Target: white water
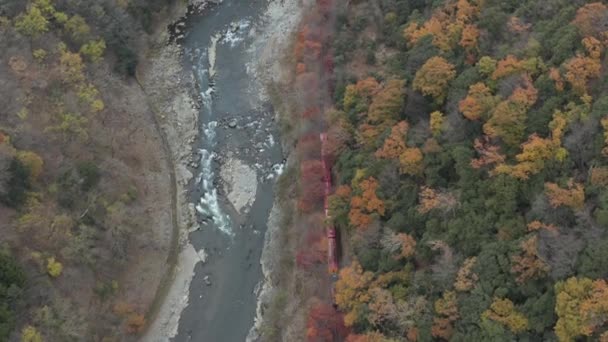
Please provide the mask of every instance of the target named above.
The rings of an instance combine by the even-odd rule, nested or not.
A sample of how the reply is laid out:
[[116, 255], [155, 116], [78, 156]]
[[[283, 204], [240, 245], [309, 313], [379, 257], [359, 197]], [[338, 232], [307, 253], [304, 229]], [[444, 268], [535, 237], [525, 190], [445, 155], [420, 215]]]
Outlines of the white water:
[[[217, 158], [217, 154], [214, 150], [217, 142], [216, 139], [218, 123], [215, 119], [215, 115], [213, 111], [213, 96], [214, 92], [213, 83], [216, 74], [215, 67], [215, 61], [217, 42], [220, 36], [216, 36], [211, 39], [211, 43], [206, 54], [196, 51], [199, 55], [194, 70], [201, 86], [201, 96], [205, 119], [201, 120], [201, 139], [203, 147], [198, 150], [201, 156], [200, 165], [200, 172], [196, 180], [202, 195], [196, 208], [199, 213], [211, 219], [216, 227], [221, 231], [230, 236], [234, 235], [229, 217], [222, 209], [219, 202], [218, 193], [217, 189], [214, 184], [216, 177], [213, 165], [213, 161]], [[207, 69], [203, 66], [208, 65]], [[207, 63], [204, 61], [207, 57]]]

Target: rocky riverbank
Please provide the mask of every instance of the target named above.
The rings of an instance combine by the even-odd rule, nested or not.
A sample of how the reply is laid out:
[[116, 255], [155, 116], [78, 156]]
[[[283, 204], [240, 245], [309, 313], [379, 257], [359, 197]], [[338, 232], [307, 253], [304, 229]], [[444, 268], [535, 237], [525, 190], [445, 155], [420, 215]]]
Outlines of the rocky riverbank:
[[[263, 85], [264, 92], [260, 95], [270, 100], [272, 89], [290, 89], [284, 86], [289, 80], [291, 73], [291, 65], [288, 60], [290, 43], [295, 30], [298, 26], [302, 11], [307, 4], [297, 0], [286, 0], [272, 2], [266, 13], [266, 26], [253, 46], [252, 53], [256, 62], [252, 68], [253, 72], [259, 83]], [[247, 337], [247, 342], [264, 340], [262, 335], [264, 326], [267, 322], [268, 309], [276, 302], [282, 288], [286, 284], [280, 284], [278, 278], [282, 270], [281, 259], [287, 247], [282, 244], [285, 240], [284, 235], [287, 231], [283, 227], [290, 203], [280, 196], [285, 189], [277, 189], [272, 209], [269, 216], [260, 263], [262, 268], [263, 278], [257, 290], [257, 301], [255, 322]], [[275, 120], [280, 123], [283, 118], [290, 116], [286, 103], [278, 103], [274, 100]], [[291, 150], [290, 139], [282, 135], [282, 148], [285, 155], [289, 155]], [[274, 94], [279, 98], [286, 99], [290, 94]], [[291, 168], [291, 163], [289, 157], [285, 169]], [[288, 177], [287, 172], [280, 177]]]
[[[165, 28], [157, 34], [150, 53], [138, 70], [138, 80], [148, 97], [151, 106], [155, 109], [157, 124], [162, 131], [165, 141], [166, 153], [170, 156], [172, 172], [169, 176], [173, 184], [172, 194], [167, 194], [173, 197], [172, 215], [173, 223], [174, 247], [168, 259], [168, 270], [164, 280], [157, 292], [156, 302], [148, 314], [149, 326], [142, 338], [143, 341], [165, 341], [176, 335], [180, 313], [187, 305], [189, 288], [196, 264], [201, 261], [200, 256], [187, 239], [188, 231], [197, 229], [194, 206], [187, 198], [187, 186], [193, 175], [189, 168], [195, 164], [192, 147], [198, 133], [198, 102], [196, 98], [196, 90], [194, 78], [182, 68], [182, 49], [176, 42], [170, 42], [171, 37]], [[185, 3], [173, 9], [168, 22], [184, 16], [188, 9]], [[192, 1], [193, 8], [203, 8], [207, 1]]]

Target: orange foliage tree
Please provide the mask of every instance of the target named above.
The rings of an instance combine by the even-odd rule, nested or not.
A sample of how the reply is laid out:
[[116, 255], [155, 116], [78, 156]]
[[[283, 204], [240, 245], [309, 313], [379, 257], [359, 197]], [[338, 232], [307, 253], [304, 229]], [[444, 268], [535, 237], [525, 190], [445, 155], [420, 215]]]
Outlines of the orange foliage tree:
[[375, 152], [375, 157], [382, 159], [395, 159], [399, 158], [401, 154], [405, 151], [406, 147], [405, 141], [407, 132], [409, 127], [406, 121], [401, 121], [393, 126], [391, 130], [391, 134], [385, 139], [382, 147]]
[[466, 25], [463, 30], [461, 39], [459, 43], [464, 49], [469, 51], [477, 49], [478, 40], [479, 36], [479, 32], [478, 28], [474, 25]]
[[482, 167], [487, 165], [498, 164], [502, 164], [505, 160], [505, 156], [500, 153], [500, 146], [492, 145], [488, 137], [484, 136], [482, 139], [476, 138], [474, 142], [474, 147], [480, 158], [472, 159], [471, 162], [471, 167], [478, 169]]
[[478, 275], [472, 270], [477, 260], [477, 257], [471, 257], [464, 260], [463, 264], [458, 271], [454, 285], [455, 290], [462, 292], [466, 292], [471, 290], [476, 284], [478, 280]]
[[435, 56], [428, 59], [425, 63], [416, 73], [413, 83], [414, 89], [418, 90], [423, 94], [432, 96], [440, 103], [444, 101], [446, 88], [451, 80], [457, 75], [453, 65], [442, 57]]
[[492, 95], [490, 89], [484, 83], [480, 82], [470, 86], [467, 96], [459, 102], [459, 109], [467, 119], [472, 120], [486, 119], [491, 109], [493, 109], [498, 102], [498, 97]]
[[399, 80], [389, 80], [381, 90], [376, 93], [369, 108], [365, 122], [359, 128], [358, 137], [360, 142], [366, 146], [373, 146], [379, 135], [396, 123], [404, 103], [404, 93], [405, 81]]
[[351, 199], [349, 217], [350, 224], [360, 229], [366, 228], [370, 224], [372, 219], [370, 215], [373, 213], [377, 213], [378, 215], [383, 216], [385, 212], [384, 202], [377, 197], [376, 191], [378, 187], [377, 179], [370, 177], [362, 181], [359, 185], [361, 192], [361, 196], [353, 196]]
[[344, 320], [346, 326], [352, 326], [356, 321], [365, 308], [365, 305], [370, 301], [371, 297], [368, 291], [368, 288], [373, 278], [372, 272], [364, 272], [360, 264], [355, 260], [348, 266], [341, 269], [339, 274], [339, 278], [335, 286], [335, 299], [336, 303], [341, 310], [346, 313]]
[[593, 2], [585, 5], [578, 9], [575, 18], [572, 22], [579, 30], [582, 36], [593, 36], [600, 37], [606, 30], [605, 24], [608, 20], [608, 7], [601, 2]]
[[381, 89], [380, 85], [373, 77], [369, 77], [359, 81], [355, 84], [348, 85], [345, 90], [345, 94], [343, 100], [343, 107], [346, 112], [353, 111], [358, 113], [362, 112], [366, 112], [373, 96]]
[[549, 73], [549, 78], [554, 81], [556, 90], [560, 92], [564, 90], [564, 82], [561, 76], [560, 71], [556, 68], [550, 68]]
[[458, 203], [458, 202], [454, 195], [446, 191], [436, 190], [426, 186], [423, 186], [418, 194], [420, 203], [417, 208], [418, 212], [422, 214], [425, 214], [434, 209], [439, 209], [446, 212], [454, 208]]
[[538, 255], [537, 247], [538, 243], [538, 237], [535, 235], [523, 241], [520, 245], [522, 252], [511, 257], [512, 263], [511, 271], [517, 275], [516, 280], [520, 285], [531, 279], [539, 278], [547, 274], [549, 267]]
[[555, 225], [551, 224], [547, 224], [537, 220], [534, 220], [527, 224], [527, 230], [531, 232], [536, 231], [541, 229], [545, 229], [554, 233], [557, 233], [557, 228]]
[[583, 208], [585, 203], [585, 194], [583, 185], [579, 183], [574, 183], [571, 178], [568, 182], [566, 190], [553, 183], [545, 183], [545, 193], [550, 203], [553, 207], [566, 206], [578, 211]]
[[577, 57], [572, 58], [565, 63], [566, 74], [565, 75], [566, 80], [570, 83], [573, 89], [577, 94], [582, 95], [587, 94], [587, 82], [591, 79], [596, 78], [600, 76], [601, 62], [597, 59], [580, 55], [575, 56]]
[[424, 169], [423, 160], [423, 154], [419, 148], [406, 148], [400, 156], [399, 159], [400, 166], [400, 170], [402, 173], [414, 176], [422, 173]]

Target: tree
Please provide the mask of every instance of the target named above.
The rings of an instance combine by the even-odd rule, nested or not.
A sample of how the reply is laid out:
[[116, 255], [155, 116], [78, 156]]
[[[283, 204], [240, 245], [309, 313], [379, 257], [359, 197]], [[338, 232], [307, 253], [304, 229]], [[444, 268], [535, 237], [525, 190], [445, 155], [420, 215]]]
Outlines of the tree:
[[568, 152], [562, 148], [551, 139], [542, 138], [535, 134], [529, 137], [527, 141], [522, 144], [522, 152], [516, 155], [517, 164], [512, 166], [500, 163], [493, 171], [494, 174], [508, 174], [516, 178], [524, 180], [528, 179], [532, 175], [539, 174], [544, 168], [547, 161], [554, 160], [563, 161]]
[[17, 153], [17, 157], [22, 164], [28, 169], [30, 177], [30, 182], [35, 183], [42, 172], [44, 163], [42, 159], [39, 155], [34, 152], [30, 151], [21, 151]]
[[335, 289], [335, 300], [338, 307], [346, 313], [344, 320], [346, 326], [351, 326], [355, 323], [359, 316], [363, 311], [365, 306], [371, 299], [368, 289], [374, 275], [370, 272], [364, 272], [360, 264], [355, 259], [350, 265], [345, 267], [340, 270], [339, 277]]
[[484, 56], [479, 59], [479, 60], [477, 64], [477, 68], [478, 68], [480, 73], [487, 76], [493, 74], [496, 69], [497, 65], [497, 61], [489, 56]]
[[40, 333], [38, 332], [36, 328], [30, 325], [28, 325], [23, 328], [21, 335], [21, 342], [43, 342], [42, 337]]
[[500, 146], [492, 145], [489, 138], [485, 135], [482, 139], [476, 138], [474, 142], [474, 148], [478, 154], [480, 158], [472, 159], [470, 164], [472, 168], [478, 169], [487, 165], [497, 164], [499, 165], [503, 164], [505, 160], [505, 156], [500, 153]]
[[144, 328], [146, 324], [146, 321], [144, 315], [139, 313], [133, 312], [128, 317], [125, 325], [125, 329], [128, 334], [137, 334], [143, 331]]
[[489, 309], [483, 312], [482, 317], [488, 319], [495, 321], [505, 326], [515, 334], [520, 333], [527, 330], [529, 327], [528, 319], [522, 314], [516, 311], [514, 304], [507, 298], [501, 299], [495, 297]]
[[16, 30], [21, 33], [27, 36], [33, 37], [37, 37], [39, 35], [48, 31], [48, 26], [49, 22], [42, 14], [41, 10], [36, 6], [30, 6], [25, 14], [22, 14], [16, 18], [15, 25]]
[[446, 191], [436, 190], [426, 186], [423, 186], [420, 191], [418, 195], [420, 204], [418, 205], [417, 210], [420, 214], [425, 214], [429, 212], [434, 209], [439, 209], [445, 213], [453, 209], [458, 203], [458, 202], [454, 195]]
[[323, 203], [324, 187], [323, 179], [324, 175], [324, 170], [320, 160], [306, 160], [301, 162], [300, 169], [300, 177], [302, 186], [299, 204], [300, 211], [307, 213], [312, 211], [316, 207]]
[[453, 65], [442, 57], [435, 56], [426, 61], [426, 62], [416, 73], [413, 83], [414, 89], [419, 90], [422, 94], [434, 97], [438, 103], [442, 103], [445, 97], [445, 91], [450, 81], [457, 75]]
[[548, 273], [549, 269], [548, 265], [539, 257], [537, 248], [538, 242], [538, 237], [535, 235], [521, 242], [520, 246], [521, 248], [521, 252], [511, 257], [512, 264], [511, 271], [517, 275], [516, 282], [521, 285], [531, 279], [536, 279], [544, 276]]
[[345, 90], [343, 101], [344, 110], [347, 112], [353, 111], [357, 113], [366, 112], [373, 96], [381, 89], [380, 85], [374, 78], [370, 77], [359, 81], [355, 84], [348, 85]]
[[424, 169], [423, 160], [423, 154], [419, 148], [406, 148], [403, 152], [399, 157], [400, 170], [402, 173], [414, 176], [422, 173]]
[[453, 333], [453, 324], [459, 317], [456, 294], [454, 291], [447, 291], [443, 293], [442, 298], [437, 299], [434, 304], [436, 315], [433, 320], [433, 324], [431, 330], [432, 336], [448, 340], [449, 340]]
[[401, 121], [392, 127], [390, 135], [385, 139], [382, 147], [375, 152], [376, 158], [387, 159], [395, 159], [399, 158], [401, 154], [405, 151], [406, 147], [405, 142], [407, 133], [409, 126], [406, 121]]
[[340, 336], [334, 336], [334, 332], [339, 333], [345, 331], [343, 316], [330, 305], [316, 298], [312, 298], [312, 304], [308, 312], [307, 327], [306, 337], [308, 342], [321, 341], [332, 341]]
[[560, 341], [573, 341], [581, 336], [591, 336], [596, 332], [597, 328], [603, 325], [607, 322], [608, 306], [608, 286], [605, 280], [601, 279], [593, 281], [587, 278], [580, 278], [572, 277], [564, 281], [560, 281], [555, 284], [556, 300], [555, 311], [559, 317], [555, 326], [555, 333]]
[[537, 96], [537, 91], [533, 86], [529, 77], [524, 77], [521, 85], [516, 88], [508, 99], [499, 103], [493, 112], [491, 118], [484, 124], [483, 129], [484, 133], [490, 137], [499, 137], [507, 144], [513, 146], [518, 144], [523, 136], [525, 131], [525, 120], [528, 109], [536, 102]]
[[560, 73], [559, 69], [555, 68], [550, 68], [549, 73], [549, 78], [555, 82], [555, 87], [558, 92], [562, 92], [564, 89], [564, 82]]
[[56, 261], [54, 257], [51, 257], [47, 259], [47, 272], [51, 277], [56, 278], [60, 276], [62, 272], [63, 268], [63, 266], [60, 262]]
[[577, 55], [576, 57], [572, 58], [565, 63], [566, 74], [565, 75], [566, 80], [570, 83], [573, 89], [577, 94], [582, 95], [587, 94], [587, 82], [591, 79], [599, 77], [600, 73], [601, 65], [598, 59]]
[[353, 196], [351, 199], [349, 216], [349, 220], [352, 225], [360, 229], [365, 228], [371, 223], [371, 218], [369, 214], [376, 213], [382, 217], [385, 213], [385, 207], [384, 202], [377, 197], [376, 192], [378, 187], [378, 183], [376, 179], [370, 176], [369, 178], [362, 181], [359, 185], [362, 192], [360, 196]]
[[84, 41], [89, 36], [90, 32], [90, 28], [84, 19], [84, 18], [79, 15], [73, 15], [65, 24], [65, 28], [71, 36], [74, 41], [79, 42]]
[[397, 80], [390, 80], [383, 88], [374, 95], [366, 117], [366, 121], [360, 125], [358, 138], [361, 143], [367, 146], [372, 146], [376, 141], [379, 135], [396, 123], [404, 103], [404, 91], [405, 81]]
[[443, 127], [445, 120], [444, 114], [439, 111], [435, 111], [430, 114], [430, 128], [432, 133], [434, 137], [438, 137], [440, 135], [444, 128]]
[[522, 61], [521, 61], [516, 57], [512, 55], [508, 55], [508, 56], [498, 62], [497, 66], [495, 70], [492, 74], [491, 79], [495, 80], [514, 74], [520, 72], [524, 69], [524, 65]]
[[347, 342], [389, 342], [393, 341], [387, 338], [382, 334], [379, 332], [372, 331], [374, 332], [368, 332], [364, 334], [351, 334], [347, 336], [346, 341]]
[[608, 23], [608, 7], [600, 2], [593, 2], [585, 5], [578, 9], [575, 18], [572, 22], [578, 29], [582, 36], [598, 36], [606, 31], [606, 23]]
[[459, 109], [467, 119], [475, 121], [475, 120], [486, 119], [491, 109], [493, 109], [499, 101], [498, 97], [492, 95], [490, 88], [483, 83], [479, 82], [470, 86], [467, 96], [459, 102]]
[[458, 271], [454, 285], [455, 290], [461, 292], [467, 292], [471, 290], [477, 284], [478, 280], [478, 275], [472, 270], [477, 260], [477, 257], [471, 257], [466, 259], [465, 259], [462, 265]]
[[60, 71], [64, 82], [73, 84], [83, 82], [85, 77], [83, 73], [84, 69], [84, 65], [80, 54], [76, 53], [72, 53], [66, 50], [61, 52], [60, 61]]
[[96, 41], [90, 41], [86, 44], [82, 45], [79, 52], [83, 55], [90, 59], [94, 64], [101, 60], [103, 55], [106, 48], [105, 40], [100, 39]]
[[459, 44], [466, 50], [476, 50], [477, 46], [479, 35], [480, 34], [478, 28], [474, 25], [468, 25], [464, 27], [462, 32], [462, 36]]
[[416, 242], [414, 238], [410, 235], [405, 233], [400, 233], [395, 236], [395, 237], [400, 244], [400, 257], [403, 258], [408, 258], [414, 255], [416, 246]]
[[566, 190], [553, 183], [545, 183], [545, 192], [552, 207], [567, 206], [574, 210], [579, 210], [583, 208], [585, 203], [585, 194], [583, 185], [579, 183], [574, 183], [571, 178], [568, 182]]

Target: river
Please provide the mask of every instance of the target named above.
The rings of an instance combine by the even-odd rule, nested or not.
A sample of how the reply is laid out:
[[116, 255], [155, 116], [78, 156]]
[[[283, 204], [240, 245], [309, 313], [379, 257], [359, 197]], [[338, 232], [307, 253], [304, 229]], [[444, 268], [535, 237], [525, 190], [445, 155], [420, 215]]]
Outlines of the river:
[[172, 341], [244, 341], [253, 323], [256, 301], [256, 290], [261, 278], [260, 259], [268, 217], [273, 201], [273, 185], [282, 168], [282, 154], [271, 105], [261, 97], [260, 85], [252, 76], [251, 48], [267, 4], [267, 0], [253, 1], [225, 0], [198, 15], [189, 17], [186, 23], [187, 33], [183, 39], [185, 67], [192, 70], [198, 84], [202, 104], [199, 118], [200, 130], [199, 142], [194, 147], [201, 159], [192, 187], [192, 200], [196, 205], [201, 229], [190, 233], [189, 240], [205, 261], [196, 265], [194, 278], [190, 285], [188, 306], [182, 312], [177, 335]]

